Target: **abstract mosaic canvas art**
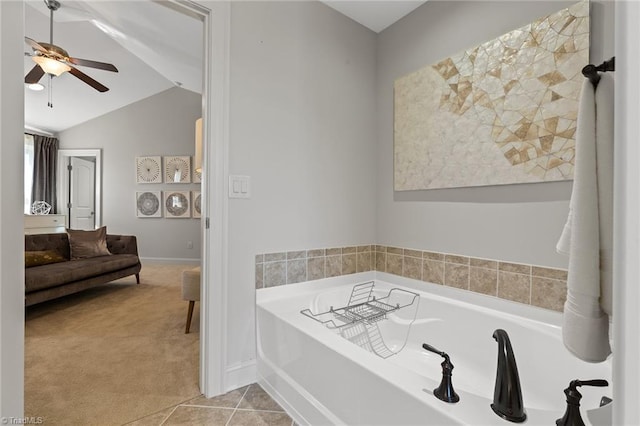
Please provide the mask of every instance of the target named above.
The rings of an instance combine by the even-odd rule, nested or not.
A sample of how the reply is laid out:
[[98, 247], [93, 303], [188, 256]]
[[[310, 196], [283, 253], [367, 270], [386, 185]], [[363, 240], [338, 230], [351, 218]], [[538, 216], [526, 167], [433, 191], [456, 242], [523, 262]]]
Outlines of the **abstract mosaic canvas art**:
[[589, 2], [581, 1], [568, 8], [544, 17], [492, 40], [440, 61], [396, 80], [394, 87], [394, 187], [396, 191], [493, 185], [568, 180], [573, 178], [576, 124], [579, 96], [584, 79], [580, 70], [589, 63]]

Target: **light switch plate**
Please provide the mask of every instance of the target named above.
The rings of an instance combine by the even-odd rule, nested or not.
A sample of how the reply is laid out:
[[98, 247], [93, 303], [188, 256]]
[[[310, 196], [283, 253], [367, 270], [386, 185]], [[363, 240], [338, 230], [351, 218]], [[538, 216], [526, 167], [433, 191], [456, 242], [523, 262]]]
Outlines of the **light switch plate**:
[[229, 198], [250, 198], [251, 193], [250, 188], [250, 176], [230, 175], [229, 178]]

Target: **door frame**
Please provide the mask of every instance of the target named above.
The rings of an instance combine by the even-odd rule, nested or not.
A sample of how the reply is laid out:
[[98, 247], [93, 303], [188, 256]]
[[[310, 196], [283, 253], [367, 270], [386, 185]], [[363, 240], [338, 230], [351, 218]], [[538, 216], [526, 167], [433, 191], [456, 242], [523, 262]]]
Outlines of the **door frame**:
[[0, 205], [0, 417], [4, 419], [14, 418], [19, 419], [23, 417], [24, 409], [24, 229], [23, 205], [24, 201], [24, 146], [18, 142], [24, 140], [24, 90], [23, 83], [24, 63], [21, 58], [24, 54], [24, 2], [10, 2], [0, 1], [0, 92], [0, 196], [3, 201]]
[[[197, 3], [185, 0], [172, 0], [173, 3], [204, 16], [205, 30], [205, 65], [203, 101], [204, 133], [204, 161], [211, 166], [203, 174], [203, 240], [201, 328], [201, 354], [200, 387], [205, 396], [210, 397], [223, 393], [226, 359], [226, 314], [228, 247], [228, 205], [224, 182], [228, 177], [229, 61], [230, 3], [211, 0], [201, 0]], [[24, 417], [24, 265], [23, 172], [22, 160], [24, 153], [23, 147], [15, 141], [22, 141], [24, 130], [24, 67], [22, 58], [24, 54], [24, 1], [0, 2], [0, 101], [0, 196], [3, 200], [0, 206], [0, 308], [0, 417], [20, 419]], [[211, 226], [206, 229], [207, 218]]]
[[70, 218], [67, 216], [68, 210], [67, 206], [69, 201], [68, 185], [70, 184], [66, 170], [67, 165], [70, 157], [91, 157], [95, 158], [95, 180], [94, 184], [95, 194], [95, 228], [99, 228], [102, 224], [102, 149], [58, 149], [57, 182], [58, 213], [67, 215], [66, 226], [70, 227]]
[[228, 199], [225, 191], [228, 175], [229, 67], [230, 17], [230, 3], [226, 1], [208, 0], [170, 0], [173, 4], [200, 17], [203, 22], [203, 65], [202, 105], [203, 129], [203, 168], [201, 182], [202, 206], [201, 232], [202, 238], [200, 329], [200, 391], [208, 398], [219, 395], [227, 391], [225, 386], [227, 342], [227, 288], [228, 266]]
[[614, 219], [613, 280], [615, 284], [613, 288], [613, 399], [613, 412], [612, 425], [640, 424], [640, 406], [637, 401], [640, 396], [640, 341], [638, 337], [640, 330], [640, 261], [640, 174], [638, 170], [638, 162], [640, 158], [640, 101], [640, 83], [636, 73], [640, 65], [640, 28], [638, 24], [640, 17], [640, 3], [636, 1], [617, 1], [615, 7], [615, 45], [616, 63], [614, 163]]

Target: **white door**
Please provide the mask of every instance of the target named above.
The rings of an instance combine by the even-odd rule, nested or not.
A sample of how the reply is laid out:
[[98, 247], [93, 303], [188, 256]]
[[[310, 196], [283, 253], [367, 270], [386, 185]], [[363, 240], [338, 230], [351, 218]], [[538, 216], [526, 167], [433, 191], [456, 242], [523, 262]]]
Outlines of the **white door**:
[[70, 228], [72, 229], [91, 230], [95, 229], [95, 163], [83, 159], [78, 157], [70, 157], [70, 192], [69, 196], [70, 204], [69, 208]]

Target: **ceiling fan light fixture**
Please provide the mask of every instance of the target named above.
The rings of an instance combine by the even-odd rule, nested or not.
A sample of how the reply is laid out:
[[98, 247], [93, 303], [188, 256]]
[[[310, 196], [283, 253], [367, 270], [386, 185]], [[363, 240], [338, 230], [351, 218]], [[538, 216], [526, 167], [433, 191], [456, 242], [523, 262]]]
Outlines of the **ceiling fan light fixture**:
[[32, 84], [27, 84], [27, 88], [33, 91], [41, 91], [45, 88], [44, 87], [42, 84], [38, 83], [34, 83]]
[[51, 74], [59, 77], [62, 73], [70, 71], [71, 67], [59, 61], [43, 56], [33, 56], [32, 58], [46, 73]]

